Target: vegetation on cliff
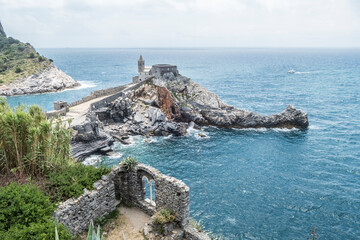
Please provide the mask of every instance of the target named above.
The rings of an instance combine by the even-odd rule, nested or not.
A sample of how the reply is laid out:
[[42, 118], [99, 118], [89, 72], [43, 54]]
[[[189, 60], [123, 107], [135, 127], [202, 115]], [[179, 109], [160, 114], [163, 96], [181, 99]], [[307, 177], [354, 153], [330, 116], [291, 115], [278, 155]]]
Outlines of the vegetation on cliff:
[[[45, 113], [37, 106], [18, 106], [12, 109], [7, 104], [4, 98], [0, 98], [0, 239], [22, 239], [47, 240], [54, 239], [55, 222], [51, 218], [58, 202], [73, 197], [81, 196], [84, 188], [92, 190], [94, 182], [100, 179], [102, 175], [109, 173], [110, 169], [103, 167], [85, 166], [76, 162], [71, 156], [70, 147], [71, 135], [71, 128], [57, 121], [46, 119]], [[57, 225], [60, 239], [65, 240], [73, 238], [63, 225]]]
[[0, 21], [0, 84], [8, 84], [17, 79], [20, 79], [34, 74], [39, 73], [45, 69], [51, 64], [52, 60], [44, 57], [39, 54], [30, 43], [23, 43], [11, 37], [8, 37], [7, 38]]

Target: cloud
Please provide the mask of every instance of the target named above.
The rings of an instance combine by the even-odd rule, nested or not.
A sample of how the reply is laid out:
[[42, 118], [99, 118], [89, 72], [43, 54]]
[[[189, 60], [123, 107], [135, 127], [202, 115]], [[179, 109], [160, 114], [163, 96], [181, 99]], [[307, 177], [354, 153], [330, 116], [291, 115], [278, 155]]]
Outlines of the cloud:
[[241, 47], [360, 47], [360, 3], [355, 0], [346, 0], [340, 1], [330, 0], [215, 0], [88, 0], [0, 0], [0, 18], [7, 33], [21, 40], [33, 43], [37, 47], [175, 47], [179, 46], [188, 47], [226, 46]]

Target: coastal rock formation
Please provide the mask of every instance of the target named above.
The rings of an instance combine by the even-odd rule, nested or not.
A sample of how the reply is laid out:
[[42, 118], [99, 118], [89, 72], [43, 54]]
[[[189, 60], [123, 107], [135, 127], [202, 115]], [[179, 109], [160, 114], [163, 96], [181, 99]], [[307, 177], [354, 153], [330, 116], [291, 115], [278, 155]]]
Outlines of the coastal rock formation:
[[100, 120], [108, 123], [106, 129], [114, 134], [125, 135], [165, 136], [171, 134], [177, 136], [186, 134], [187, 129], [191, 123], [192, 126], [214, 126], [228, 128], [294, 128], [305, 129], [309, 126], [307, 113], [297, 109], [292, 106], [288, 106], [282, 113], [266, 116], [235, 108], [226, 104], [215, 94], [208, 91], [188, 78], [181, 76], [177, 76], [173, 81], [163, 78], [146, 80], [142, 85], [135, 89], [129, 91], [125, 91], [123, 95], [108, 106], [96, 112], [101, 118]]
[[72, 144], [74, 157], [81, 159], [94, 152], [107, 149], [114, 139], [128, 145], [128, 135], [159, 136], [171, 135], [178, 136], [186, 135], [188, 127], [199, 128], [206, 126], [214, 126], [224, 128], [292, 128], [305, 129], [309, 126], [307, 113], [292, 106], [288, 106], [282, 113], [265, 116], [236, 108], [225, 103], [215, 94], [208, 91], [188, 78], [178, 75], [171, 80], [163, 77], [157, 78], [153, 77], [142, 82], [127, 86], [123, 91], [117, 94], [115, 100], [107, 101], [101, 100], [102, 104], [94, 103], [85, 121], [73, 127], [75, 133]]
[[73, 134], [71, 146], [72, 150], [72, 156], [79, 160], [83, 159], [87, 156], [92, 154], [96, 152], [101, 152], [105, 153], [111, 151], [110, 147], [114, 141], [114, 139], [108, 133], [104, 131], [102, 124], [98, 119], [96, 115], [92, 111], [86, 115], [85, 119], [82, 123], [72, 126]]
[[80, 84], [62, 71], [58, 69], [55, 65], [51, 63], [45, 70], [38, 71], [38, 73], [30, 76], [15, 80], [9, 84], [0, 86], [0, 95], [7, 96], [19, 95], [28, 94], [33, 94], [49, 92], [54, 92], [63, 90], [69, 88], [73, 88], [79, 86]]

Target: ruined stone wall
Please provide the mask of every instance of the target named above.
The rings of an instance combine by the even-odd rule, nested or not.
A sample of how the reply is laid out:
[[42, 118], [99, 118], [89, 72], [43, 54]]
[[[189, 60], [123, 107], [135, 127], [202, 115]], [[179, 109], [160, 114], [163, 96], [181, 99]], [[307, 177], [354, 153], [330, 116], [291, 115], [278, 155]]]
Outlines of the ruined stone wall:
[[[150, 215], [152, 215], [157, 211], [163, 208], [167, 208], [175, 212], [176, 217], [176, 221], [180, 226], [184, 226], [188, 223], [189, 211], [189, 187], [179, 180], [169, 176], [164, 175], [157, 170], [149, 166], [142, 164], [138, 164], [136, 167], [128, 171], [121, 165], [116, 168], [117, 173], [114, 178], [116, 195], [120, 197], [125, 202], [136, 206]], [[154, 182], [154, 201], [145, 198], [145, 190], [144, 176], [148, 180]]]
[[66, 201], [61, 203], [58, 208], [53, 215], [54, 219], [58, 220], [58, 222], [62, 223], [75, 235], [87, 230], [91, 219], [94, 221], [100, 217], [104, 216], [115, 210], [116, 206], [115, 190], [113, 182], [111, 172], [108, 176], [103, 176], [101, 180], [98, 181], [93, 184], [94, 190], [90, 191], [85, 189], [83, 194], [79, 198], [75, 199], [69, 199]]
[[[171, 209], [175, 213], [176, 217], [175, 221], [179, 226], [183, 227], [188, 224], [189, 210], [189, 187], [179, 180], [169, 176], [164, 175], [154, 168], [143, 164], [139, 164], [128, 171], [122, 163], [117, 166], [107, 175], [102, 177], [102, 179], [94, 183], [94, 190], [90, 191], [85, 189], [83, 194], [77, 199], [70, 199], [60, 204], [53, 217], [66, 226], [75, 235], [87, 230], [91, 219], [94, 221], [99, 218], [108, 214], [116, 208], [116, 197], [126, 203], [138, 207], [143, 211], [151, 216], [157, 211], [163, 208]], [[154, 182], [154, 187], [155, 197], [154, 201], [150, 201], [150, 199], [146, 199], [145, 186], [143, 181], [145, 177], [149, 180]]]

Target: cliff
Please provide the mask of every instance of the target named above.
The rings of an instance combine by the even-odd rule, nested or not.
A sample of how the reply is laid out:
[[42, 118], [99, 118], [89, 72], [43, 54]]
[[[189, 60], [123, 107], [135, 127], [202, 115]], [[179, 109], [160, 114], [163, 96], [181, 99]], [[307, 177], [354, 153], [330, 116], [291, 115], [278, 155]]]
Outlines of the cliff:
[[55, 67], [52, 60], [42, 56], [28, 43], [23, 43], [11, 37], [7, 37], [0, 22], [0, 95], [8, 96], [15, 95], [38, 93], [59, 91], [68, 88], [69, 88], [81, 85], [70, 77]]

